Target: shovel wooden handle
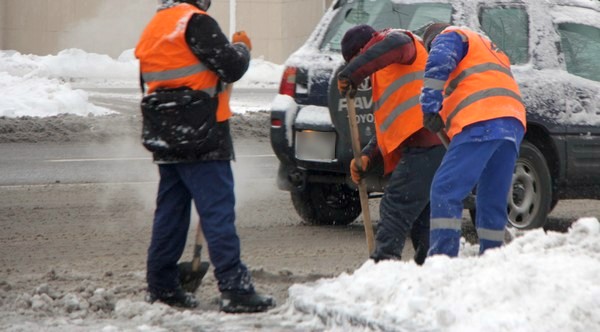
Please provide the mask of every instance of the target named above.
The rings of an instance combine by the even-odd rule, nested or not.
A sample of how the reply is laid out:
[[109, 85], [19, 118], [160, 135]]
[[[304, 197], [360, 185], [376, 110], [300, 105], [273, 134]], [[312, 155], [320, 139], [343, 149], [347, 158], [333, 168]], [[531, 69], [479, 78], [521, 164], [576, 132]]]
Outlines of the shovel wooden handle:
[[202, 230], [201, 224], [202, 223], [198, 222], [197, 231], [196, 229], [195, 245], [193, 253], [192, 266], [192, 271], [195, 272], [199, 270], [201, 261], [201, 257], [202, 245], [204, 241], [203, 231]]
[[[348, 116], [353, 152], [355, 162], [358, 168], [362, 170], [362, 160], [360, 154], [361, 154], [360, 137], [356, 116], [355, 99], [350, 97], [346, 97], [348, 106]], [[374, 240], [373, 229], [369, 211], [368, 196], [366, 185], [363, 179], [361, 179], [358, 184], [359, 194], [362, 212], [368, 251], [369, 255], [374, 251]]]
[[450, 143], [449, 139], [445, 131], [442, 129], [441, 131], [437, 132], [437, 135], [440, 140], [447, 150]]

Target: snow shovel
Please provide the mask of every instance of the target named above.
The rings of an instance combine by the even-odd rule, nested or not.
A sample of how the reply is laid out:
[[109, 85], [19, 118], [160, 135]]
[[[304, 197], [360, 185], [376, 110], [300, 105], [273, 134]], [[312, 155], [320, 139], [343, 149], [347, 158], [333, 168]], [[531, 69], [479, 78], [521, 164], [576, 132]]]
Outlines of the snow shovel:
[[201, 262], [201, 255], [203, 239], [201, 224], [198, 223], [195, 240], [195, 244], [192, 262], [183, 262], [178, 264], [180, 284], [185, 291], [195, 293], [200, 285], [203, 278], [207, 272], [210, 265], [207, 261]]
[[[355, 99], [346, 95], [348, 107], [348, 117], [351, 136], [354, 160], [358, 168], [362, 170], [362, 161], [360, 156], [361, 152], [360, 139], [356, 116]], [[361, 179], [358, 184], [359, 194], [362, 212], [368, 250], [369, 256], [374, 250], [374, 238], [372, 224], [370, 216], [368, 201], [368, 195], [366, 185], [363, 179]]]

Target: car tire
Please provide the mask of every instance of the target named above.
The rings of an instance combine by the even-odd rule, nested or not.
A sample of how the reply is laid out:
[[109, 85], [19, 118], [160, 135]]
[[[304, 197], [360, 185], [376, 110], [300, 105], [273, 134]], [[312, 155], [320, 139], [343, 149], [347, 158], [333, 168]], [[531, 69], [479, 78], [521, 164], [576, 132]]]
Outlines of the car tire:
[[310, 183], [302, 190], [291, 191], [291, 197], [293, 205], [296, 211], [303, 220], [311, 224], [320, 225], [346, 225], [354, 221], [361, 213], [360, 199], [357, 191], [351, 189], [345, 185], [341, 184], [332, 184]]
[[514, 227], [518, 229], [531, 229], [543, 227], [545, 223], [552, 204], [552, 190], [551, 175], [544, 156], [538, 148], [528, 141], [524, 141], [521, 145], [519, 157], [516, 163], [511, 190], [509, 194], [508, 209], [509, 223]]

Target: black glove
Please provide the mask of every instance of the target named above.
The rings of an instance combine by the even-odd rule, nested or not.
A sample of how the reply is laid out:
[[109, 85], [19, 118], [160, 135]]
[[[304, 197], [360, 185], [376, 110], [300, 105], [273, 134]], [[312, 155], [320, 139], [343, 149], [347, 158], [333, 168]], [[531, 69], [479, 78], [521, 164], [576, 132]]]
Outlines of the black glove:
[[357, 89], [349, 78], [341, 75], [338, 75], [338, 79], [337, 83], [339, 92], [342, 97], [346, 97], [347, 96], [351, 98], [354, 98], [357, 92]]
[[423, 126], [431, 132], [433, 133], [437, 133], [441, 131], [444, 127], [444, 123], [442, 119], [438, 113], [424, 113], [423, 116]]

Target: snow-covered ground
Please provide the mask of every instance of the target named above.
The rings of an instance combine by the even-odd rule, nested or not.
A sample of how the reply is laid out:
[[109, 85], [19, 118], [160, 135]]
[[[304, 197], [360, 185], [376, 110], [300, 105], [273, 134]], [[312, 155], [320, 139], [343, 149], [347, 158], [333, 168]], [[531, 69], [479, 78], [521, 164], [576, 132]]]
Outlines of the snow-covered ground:
[[[229, 315], [213, 312], [175, 310], [166, 306], [127, 299], [118, 300], [109, 314], [101, 318], [86, 314], [93, 308], [102, 308], [114, 298], [105, 288], [91, 289], [86, 299], [74, 293], [55, 299], [48, 285], [42, 285], [31, 292], [22, 294], [14, 303], [1, 303], [3, 308], [11, 308], [15, 313], [0, 316], [0, 330], [12, 331], [190, 331], [194, 330], [245, 331], [258, 330], [281, 331], [367, 331], [371, 330], [408, 331], [600, 331], [600, 224], [596, 216], [582, 216], [566, 234], [538, 230], [524, 232], [506, 247], [488, 252], [479, 258], [476, 254], [477, 247], [464, 243], [460, 258], [432, 257], [422, 267], [410, 262], [385, 262], [377, 264], [369, 261], [353, 272], [307, 284], [296, 284], [290, 288], [288, 302], [265, 314], [247, 315]], [[62, 113], [100, 116], [113, 111], [91, 104], [86, 91], [74, 89], [72, 85], [104, 88], [137, 87], [137, 65], [129, 50], [117, 59], [76, 50], [65, 50], [57, 55], [45, 56], [24, 55], [14, 52], [0, 52], [0, 88], [5, 92], [0, 100], [0, 117], [46, 117]], [[254, 59], [247, 75], [236, 87], [275, 88], [279, 82], [282, 66]], [[5, 290], [0, 287], [0, 297]]]
[[[22, 294], [15, 301], [1, 306], [0, 331], [99, 331], [103, 332], [132, 331], [154, 332], [173, 331], [399, 331], [513, 332], [600, 331], [600, 284], [597, 279], [600, 274], [600, 224], [596, 218], [581, 218], [565, 233], [531, 231], [521, 235], [504, 248], [489, 251], [483, 256], [476, 256], [477, 247], [465, 243], [458, 258], [452, 259], [442, 256], [430, 257], [422, 267], [410, 262], [366, 262], [356, 271], [310, 283], [291, 285], [287, 302], [266, 313], [246, 315], [229, 315], [213, 311], [193, 310], [177, 310], [162, 304], [147, 304], [137, 297], [122, 296], [125, 289], [108, 289], [90, 286], [58, 295], [56, 290], [47, 283], [41, 284], [33, 290]], [[129, 276], [143, 284], [143, 272]]]

